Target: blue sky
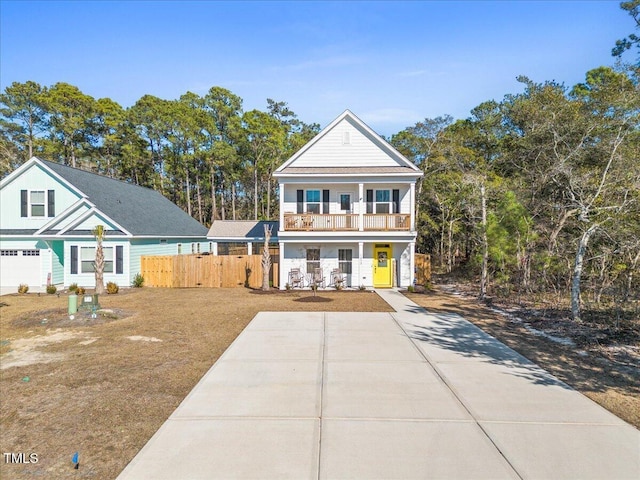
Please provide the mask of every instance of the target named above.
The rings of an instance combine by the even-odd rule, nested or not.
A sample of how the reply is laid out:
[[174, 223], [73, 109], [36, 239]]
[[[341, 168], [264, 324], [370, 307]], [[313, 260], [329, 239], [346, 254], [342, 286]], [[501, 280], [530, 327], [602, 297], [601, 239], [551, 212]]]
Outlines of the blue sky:
[[47, 87], [59, 81], [69, 82], [95, 98], [110, 97], [126, 108], [146, 93], [171, 100], [190, 90], [203, 96], [211, 86], [223, 86], [244, 99], [244, 110], [266, 109], [266, 98], [286, 102], [302, 121], [325, 125], [348, 107], [380, 134], [390, 135], [427, 117], [449, 114], [456, 118], [467, 118], [471, 109], [487, 99], [501, 100], [505, 94], [523, 91], [515, 76], [523, 74], [538, 82], [554, 80], [571, 85], [583, 80], [588, 69], [615, 63], [609, 52], [617, 40], [633, 32], [633, 22], [616, 1], [444, 1], [376, 2], [158, 1], [34, 1], [0, 0], [0, 85], [2, 90], [13, 82], [35, 81]]

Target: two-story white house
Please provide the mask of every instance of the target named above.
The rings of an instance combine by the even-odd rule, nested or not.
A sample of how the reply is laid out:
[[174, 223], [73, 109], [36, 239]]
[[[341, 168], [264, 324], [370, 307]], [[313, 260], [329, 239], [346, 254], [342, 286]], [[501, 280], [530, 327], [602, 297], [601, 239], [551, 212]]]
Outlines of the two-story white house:
[[27, 284], [32, 291], [42, 290], [47, 284], [67, 286], [73, 283], [87, 287], [95, 286], [94, 267], [96, 241], [92, 231], [96, 225], [103, 225], [106, 231], [104, 243], [105, 265], [104, 282], [114, 281], [121, 286], [130, 286], [136, 274], [140, 272], [140, 256], [145, 255], [167, 255], [185, 253], [197, 253], [210, 247], [206, 237], [207, 229], [157, 191], [34, 157], [0, 181], [0, 285], [3, 293], [15, 292], [18, 285]]
[[280, 215], [278, 232], [280, 263], [279, 285], [282, 290], [290, 280], [290, 272], [295, 269], [308, 276], [320, 267], [328, 285], [331, 281], [331, 271], [339, 268], [346, 278], [346, 285], [354, 287], [408, 287], [414, 282], [414, 260], [416, 236], [415, 205], [416, 182], [424, 173], [347, 109], [273, 173], [279, 184]]

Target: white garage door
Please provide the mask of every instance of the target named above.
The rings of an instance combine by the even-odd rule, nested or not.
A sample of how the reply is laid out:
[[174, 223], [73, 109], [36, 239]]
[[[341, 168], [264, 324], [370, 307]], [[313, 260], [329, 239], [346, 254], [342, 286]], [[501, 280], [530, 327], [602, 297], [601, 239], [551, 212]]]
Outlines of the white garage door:
[[41, 283], [40, 276], [40, 267], [41, 263], [40, 250], [36, 249], [30, 250], [22, 250], [2, 249], [0, 252], [0, 286], [5, 287], [16, 287], [21, 284], [26, 284], [32, 287], [39, 287]]

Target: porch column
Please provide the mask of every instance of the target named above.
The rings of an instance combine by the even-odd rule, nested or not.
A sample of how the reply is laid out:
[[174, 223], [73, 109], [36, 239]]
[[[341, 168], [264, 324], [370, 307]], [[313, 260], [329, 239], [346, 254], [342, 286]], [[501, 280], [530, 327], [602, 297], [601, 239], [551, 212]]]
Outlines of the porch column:
[[285, 245], [281, 242], [279, 242], [279, 289], [284, 291], [285, 286], [288, 281], [284, 261], [284, 253]]
[[212, 242], [212, 254], [215, 256], [219, 255], [218, 254], [218, 242]]
[[[415, 231], [415, 200], [416, 202], [415, 193], [415, 182], [410, 183], [410, 203], [411, 207], [410, 216], [410, 229], [411, 231]], [[412, 257], [413, 259], [413, 254]]]
[[279, 230], [284, 230], [284, 203], [285, 187], [283, 183], [279, 183], [279, 187], [278, 185], [279, 191]]
[[364, 284], [363, 279], [363, 247], [364, 243], [359, 241], [358, 246], [358, 260], [359, 258], [358, 265], [358, 287]]
[[247, 255], [251, 255], [253, 254], [252, 249], [253, 247], [252, 242], [248, 241], [247, 244]]
[[[364, 205], [364, 187], [363, 183], [358, 183], [359, 193], [358, 195], [359, 199], [359, 231], [364, 231], [364, 214], [365, 210]], [[362, 248], [360, 250], [362, 253]], [[362, 256], [359, 257], [362, 259]]]
[[415, 279], [416, 279], [415, 264], [415, 242], [410, 242], [409, 244], [410, 256], [410, 275], [409, 282], [410, 280], [410, 285], [414, 285]]

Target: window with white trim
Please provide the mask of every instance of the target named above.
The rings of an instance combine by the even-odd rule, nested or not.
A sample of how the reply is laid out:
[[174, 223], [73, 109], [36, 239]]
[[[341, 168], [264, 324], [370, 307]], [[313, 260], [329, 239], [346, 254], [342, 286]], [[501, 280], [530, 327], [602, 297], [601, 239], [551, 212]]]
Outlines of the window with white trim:
[[341, 272], [345, 274], [352, 274], [352, 249], [339, 249], [338, 252], [339, 267]]
[[38, 249], [34, 249], [32, 250], [23, 250], [22, 255], [25, 256], [40, 256], [40, 250]]
[[46, 195], [44, 190], [35, 190], [29, 192], [29, 212], [31, 217], [44, 217], [46, 212]]
[[[80, 250], [81, 273], [95, 273], [95, 257], [96, 247], [81, 247]], [[104, 260], [104, 273], [114, 273], [114, 251], [113, 247], [103, 247]]]
[[391, 199], [390, 190], [384, 189], [386, 190], [375, 190], [375, 197], [374, 212], [378, 214], [383, 213], [391, 213]]
[[306, 248], [306, 273], [313, 273], [315, 268], [320, 268], [320, 248]]
[[320, 190], [306, 190], [306, 213], [320, 214], [321, 206], [321, 199]]
[[4, 250], [0, 250], [0, 256], [18, 256], [18, 250], [14, 250], [2, 249]]

